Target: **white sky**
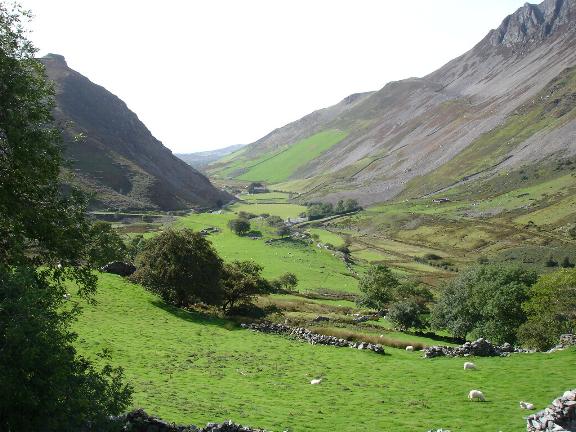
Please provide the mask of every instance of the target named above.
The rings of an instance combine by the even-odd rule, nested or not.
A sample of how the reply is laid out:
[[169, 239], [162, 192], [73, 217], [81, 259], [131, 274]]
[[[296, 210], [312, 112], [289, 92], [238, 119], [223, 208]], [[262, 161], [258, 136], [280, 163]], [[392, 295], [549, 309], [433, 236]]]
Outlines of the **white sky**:
[[51, 52], [64, 55], [71, 67], [122, 98], [159, 140], [175, 152], [193, 152], [255, 141], [272, 130], [320, 108], [334, 104], [351, 93], [380, 89], [389, 81], [427, 74], [471, 48], [508, 15], [524, 4], [522, 0], [179, 0], [21, 0], [21, 4], [35, 13], [31, 37], [42, 55]]

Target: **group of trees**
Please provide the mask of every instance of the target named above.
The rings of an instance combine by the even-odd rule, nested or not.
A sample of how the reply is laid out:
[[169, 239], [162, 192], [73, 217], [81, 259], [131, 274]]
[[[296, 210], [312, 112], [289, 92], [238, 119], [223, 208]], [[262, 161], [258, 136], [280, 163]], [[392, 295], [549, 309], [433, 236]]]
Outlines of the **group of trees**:
[[[401, 330], [429, 328], [448, 331], [457, 338], [474, 338], [483, 337], [500, 344], [506, 342], [532, 348], [547, 349], [557, 343], [559, 335], [576, 331], [576, 269], [562, 269], [555, 272], [539, 276], [533, 271], [517, 267], [498, 265], [482, 265], [470, 268], [441, 286], [438, 298], [434, 302], [430, 289], [412, 282], [401, 282], [386, 266], [377, 265], [371, 267], [362, 278], [359, 285], [362, 295], [359, 304], [379, 310], [387, 309], [387, 318]], [[424, 318], [429, 310], [429, 319]]]
[[124, 383], [122, 370], [108, 366], [98, 369], [87, 359], [78, 354], [74, 346], [76, 336], [70, 326], [80, 312], [77, 304], [64, 305], [67, 289], [72, 283], [78, 286], [78, 296], [90, 300], [96, 288], [96, 279], [92, 272], [93, 268], [120, 245], [112, 243], [107, 250], [103, 245], [108, 237], [107, 229], [86, 219], [86, 199], [81, 193], [69, 189], [64, 193], [59, 177], [64, 162], [61, 132], [53, 122], [54, 91], [45, 78], [42, 65], [35, 57], [36, 50], [26, 38], [23, 22], [29, 17], [17, 6], [9, 8], [0, 2], [0, 378], [0, 430], [13, 432], [28, 431], [56, 431], [103, 430], [110, 415], [120, 414], [131, 401], [131, 387]]
[[357, 201], [353, 199], [349, 199], [345, 200], [339, 200], [335, 207], [332, 203], [313, 203], [307, 204], [307, 216], [309, 220], [315, 220], [335, 215], [347, 213], [361, 209]]
[[252, 261], [236, 261], [224, 263], [208, 240], [198, 233], [188, 229], [181, 230], [167, 230], [145, 242], [142, 250], [137, 256], [137, 269], [132, 278], [159, 295], [166, 301], [179, 307], [188, 307], [198, 302], [219, 307], [226, 313], [231, 313], [239, 305], [250, 305], [257, 296], [266, 295], [289, 287], [294, 288], [297, 284], [297, 278], [289, 272], [274, 281], [268, 281], [261, 275], [263, 268]]
[[362, 294], [359, 300], [360, 305], [380, 310], [388, 309], [387, 318], [401, 330], [407, 330], [411, 328], [420, 329], [426, 326], [422, 316], [427, 310], [427, 305], [432, 299], [432, 294], [427, 287], [410, 281], [401, 282], [386, 265], [373, 265], [365, 274], [360, 281], [359, 288]]

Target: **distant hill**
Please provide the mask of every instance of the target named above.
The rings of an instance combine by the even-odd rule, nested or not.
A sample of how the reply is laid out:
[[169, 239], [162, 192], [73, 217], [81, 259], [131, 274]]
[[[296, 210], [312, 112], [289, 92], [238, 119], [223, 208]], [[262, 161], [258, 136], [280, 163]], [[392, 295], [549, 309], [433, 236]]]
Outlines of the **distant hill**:
[[67, 158], [72, 162], [67, 174], [74, 174], [67, 179], [86, 191], [95, 193], [92, 208], [177, 210], [198, 207], [213, 207], [231, 200], [230, 195], [214, 187], [206, 177], [176, 157], [156, 139], [124, 102], [101, 86], [95, 84], [79, 73], [69, 68], [64, 58], [60, 55], [50, 54], [42, 59], [49, 78], [56, 83], [56, 100], [55, 119], [61, 123], [70, 125], [65, 134]]
[[237, 145], [232, 145], [227, 147], [209, 151], [205, 151], [192, 153], [176, 153], [175, 155], [181, 159], [189, 165], [199, 170], [203, 170], [207, 165], [218, 160], [227, 155], [243, 147], [245, 145], [239, 144]]
[[275, 189], [302, 192], [302, 199], [320, 199], [332, 201], [348, 197], [357, 198], [363, 205], [385, 201], [402, 194], [406, 198], [421, 196], [466, 182], [486, 179], [546, 160], [565, 160], [576, 153], [576, 0], [547, 0], [539, 5], [525, 4], [469, 51], [427, 76], [388, 83], [379, 91], [350, 96], [336, 105], [313, 113], [274, 131], [230, 156], [211, 165], [207, 170], [212, 176], [251, 181], [263, 181], [276, 184]]

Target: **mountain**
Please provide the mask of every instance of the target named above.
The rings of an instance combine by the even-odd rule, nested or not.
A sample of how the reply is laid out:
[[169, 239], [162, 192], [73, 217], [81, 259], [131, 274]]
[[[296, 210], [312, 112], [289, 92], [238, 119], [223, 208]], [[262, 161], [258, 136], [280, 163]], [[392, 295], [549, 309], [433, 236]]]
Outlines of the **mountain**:
[[146, 127], [121, 99], [77, 72], [69, 68], [63, 56], [50, 54], [42, 59], [48, 78], [55, 83], [56, 97], [55, 119], [63, 125], [69, 125], [65, 130], [66, 156], [71, 162], [67, 179], [86, 191], [95, 193], [95, 199], [92, 204], [92, 208], [173, 210], [202, 207], [214, 207], [232, 199], [228, 194], [215, 188], [206, 177], [176, 157], [154, 137]]
[[[350, 96], [335, 106], [318, 111], [276, 130], [208, 168], [211, 175], [249, 181], [263, 181], [276, 184], [275, 189], [302, 192], [302, 199], [319, 198], [330, 201], [346, 197], [356, 198], [363, 204], [382, 202], [401, 195], [406, 198], [422, 196], [472, 180], [487, 179], [508, 170], [520, 170], [524, 166], [554, 159], [565, 159], [576, 153], [576, 0], [547, 0], [538, 5], [525, 4], [469, 51], [425, 77], [392, 82], [376, 92]], [[288, 156], [292, 163], [289, 170], [278, 171], [277, 167], [286, 165]]]
[[188, 153], [174, 154], [181, 159], [189, 165], [196, 169], [201, 170], [211, 163], [216, 161], [229, 154], [234, 152], [244, 146], [241, 143], [236, 145], [232, 145], [227, 147], [209, 151], [205, 151], [192, 153]]

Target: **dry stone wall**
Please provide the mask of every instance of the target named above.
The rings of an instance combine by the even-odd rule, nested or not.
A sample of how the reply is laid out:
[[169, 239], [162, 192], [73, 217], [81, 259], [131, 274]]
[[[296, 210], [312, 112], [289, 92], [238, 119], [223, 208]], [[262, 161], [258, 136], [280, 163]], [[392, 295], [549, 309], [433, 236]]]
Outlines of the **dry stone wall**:
[[362, 350], [368, 350], [380, 354], [385, 354], [384, 348], [379, 344], [375, 344], [363, 342], [354, 342], [332, 336], [315, 333], [305, 328], [297, 327], [292, 327], [285, 325], [266, 322], [265, 323], [245, 324], [240, 325], [244, 328], [259, 332], [286, 335], [302, 340], [314, 345], [328, 345], [338, 347], [347, 347]]
[[556, 399], [544, 410], [532, 415], [527, 418], [527, 431], [531, 432], [542, 431], [553, 431], [557, 432], [568, 431], [576, 431], [576, 388], [565, 392], [562, 396]]
[[497, 346], [482, 338], [472, 342], [467, 342], [460, 346], [455, 347], [443, 346], [432, 346], [424, 349], [424, 358], [431, 358], [444, 356], [453, 357], [479, 356], [483, 357], [498, 356], [506, 356], [511, 353], [526, 352], [533, 352], [531, 351], [511, 346], [510, 344], [506, 343], [501, 346]]

